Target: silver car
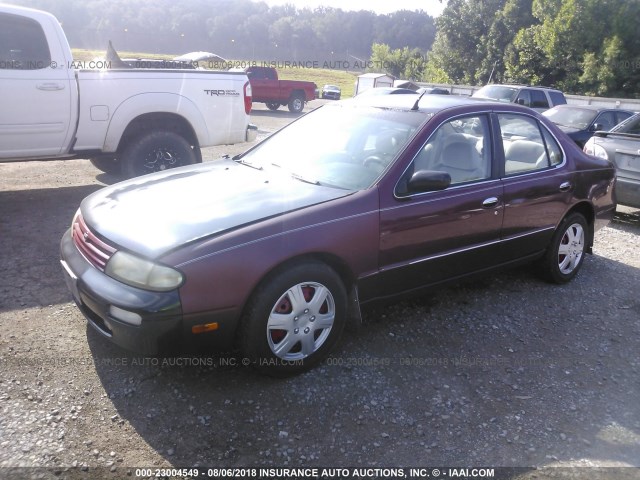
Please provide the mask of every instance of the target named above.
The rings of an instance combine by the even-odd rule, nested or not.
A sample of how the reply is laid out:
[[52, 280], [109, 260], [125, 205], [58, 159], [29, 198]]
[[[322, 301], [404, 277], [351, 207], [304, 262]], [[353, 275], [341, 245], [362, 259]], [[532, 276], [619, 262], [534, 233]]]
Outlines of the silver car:
[[602, 131], [595, 132], [594, 136], [587, 141], [584, 147], [584, 153], [613, 161], [617, 168], [616, 194], [618, 203], [633, 207], [640, 208], [640, 112], [616, 126], [608, 132]]

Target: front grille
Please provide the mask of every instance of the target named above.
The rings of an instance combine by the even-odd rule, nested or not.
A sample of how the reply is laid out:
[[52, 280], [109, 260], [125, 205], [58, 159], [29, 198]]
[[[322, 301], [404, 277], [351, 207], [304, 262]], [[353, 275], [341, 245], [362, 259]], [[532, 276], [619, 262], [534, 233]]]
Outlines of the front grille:
[[108, 261], [116, 251], [116, 249], [97, 238], [97, 236], [90, 231], [83, 219], [82, 215], [78, 214], [73, 223], [72, 228], [72, 233], [74, 242], [77, 248], [87, 261], [97, 268], [103, 271]]

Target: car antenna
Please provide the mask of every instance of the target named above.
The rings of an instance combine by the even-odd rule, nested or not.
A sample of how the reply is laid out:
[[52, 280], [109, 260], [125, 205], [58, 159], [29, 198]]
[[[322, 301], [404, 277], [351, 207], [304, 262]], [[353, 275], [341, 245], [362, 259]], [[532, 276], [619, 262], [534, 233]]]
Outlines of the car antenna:
[[426, 90], [423, 92], [422, 92], [411, 109], [411, 111], [418, 111], [419, 107], [419, 103], [421, 99], [427, 92]]

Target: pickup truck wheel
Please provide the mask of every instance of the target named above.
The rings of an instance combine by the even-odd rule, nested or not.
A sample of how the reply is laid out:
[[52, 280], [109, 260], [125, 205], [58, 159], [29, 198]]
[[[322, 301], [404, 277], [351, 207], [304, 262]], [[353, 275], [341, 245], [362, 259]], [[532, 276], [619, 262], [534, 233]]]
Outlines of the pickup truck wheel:
[[114, 157], [97, 157], [95, 158], [91, 158], [90, 161], [93, 166], [105, 173], [116, 175], [121, 175], [121, 164], [118, 158]]
[[294, 94], [289, 101], [288, 105], [289, 111], [295, 113], [301, 113], [304, 107], [304, 97], [300, 94]]
[[274, 111], [279, 109], [280, 105], [281, 104], [272, 102], [267, 102], [266, 105], [268, 109]]
[[131, 142], [125, 149], [122, 155], [122, 170], [124, 175], [129, 178], [177, 167], [197, 163], [197, 154], [188, 142], [181, 136], [173, 132], [164, 132], [160, 131], [149, 133]]

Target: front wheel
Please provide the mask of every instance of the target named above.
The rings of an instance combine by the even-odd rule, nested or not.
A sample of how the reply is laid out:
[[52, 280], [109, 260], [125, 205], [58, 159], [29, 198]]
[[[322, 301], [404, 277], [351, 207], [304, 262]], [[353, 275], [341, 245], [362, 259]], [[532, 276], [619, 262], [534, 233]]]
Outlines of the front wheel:
[[324, 264], [316, 262], [309, 262], [292, 266], [272, 276], [257, 289], [249, 303], [242, 320], [240, 343], [244, 354], [260, 370], [271, 375], [280, 376], [300, 373], [309, 369], [325, 358], [338, 341], [346, 324], [347, 306], [347, 296], [341, 278], [330, 268]]
[[288, 104], [288, 108], [290, 112], [295, 113], [301, 113], [304, 107], [304, 97], [300, 94], [294, 94], [290, 99]]
[[562, 284], [570, 281], [577, 274], [583, 263], [586, 250], [588, 235], [588, 227], [584, 216], [578, 213], [573, 213], [566, 217], [561, 223], [554, 235], [546, 253], [542, 261], [542, 272], [546, 279], [554, 283]]
[[127, 178], [131, 178], [142, 175], [196, 163], [198, 159], [197, 153], [186, 139], [174, 132], [162, 131], [155, 131], [147, 134], [137, 139], [132, 140], [130, 144], [124, 149], [121, 160], [123, 173]]

